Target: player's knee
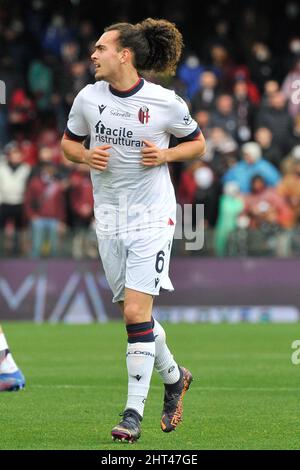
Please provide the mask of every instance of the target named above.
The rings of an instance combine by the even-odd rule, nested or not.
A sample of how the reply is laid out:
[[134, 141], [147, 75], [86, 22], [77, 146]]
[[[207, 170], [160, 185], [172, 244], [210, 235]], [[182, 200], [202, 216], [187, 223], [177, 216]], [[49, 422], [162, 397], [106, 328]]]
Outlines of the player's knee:
[[124, 319], [126, 324], [132, 324], [141, 323], [147, 321], [148, 321], [147, 314], [146, 316], [144, 308], [137, 303], [129, 303], [124, 306]]

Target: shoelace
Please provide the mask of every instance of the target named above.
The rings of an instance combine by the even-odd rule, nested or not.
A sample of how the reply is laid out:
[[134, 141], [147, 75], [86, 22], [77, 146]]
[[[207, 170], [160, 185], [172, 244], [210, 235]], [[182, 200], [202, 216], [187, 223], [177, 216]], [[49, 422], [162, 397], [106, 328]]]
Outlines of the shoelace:
[[126, 411], [121, 413], [118, 415], [124, 418], [119, 424], [121, 425], [125, 423], [130, 425], [131, 426], [137, 426], [137, 420], [136, 416], [132, 413], [130, 412], [126, 412]]
[[166, 391], [165, 394], [165, 410], [167, 413], [175, 411], [174, 410], [174, 408], [178, 407], [177, 406], [178, 399], [180, 398], [181, 392], [170, 392]]

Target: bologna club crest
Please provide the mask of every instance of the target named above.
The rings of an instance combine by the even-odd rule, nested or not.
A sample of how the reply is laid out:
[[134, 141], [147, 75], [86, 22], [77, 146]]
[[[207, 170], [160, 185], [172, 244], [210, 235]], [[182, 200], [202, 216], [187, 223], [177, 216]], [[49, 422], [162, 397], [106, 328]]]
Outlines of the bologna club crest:
[[143, 124], [147, 124], [149, 120], [150, 117], [149, 112], [149, 108], [145, 106], [144, 106], [140, 108], [138, 114], [139, 121]]

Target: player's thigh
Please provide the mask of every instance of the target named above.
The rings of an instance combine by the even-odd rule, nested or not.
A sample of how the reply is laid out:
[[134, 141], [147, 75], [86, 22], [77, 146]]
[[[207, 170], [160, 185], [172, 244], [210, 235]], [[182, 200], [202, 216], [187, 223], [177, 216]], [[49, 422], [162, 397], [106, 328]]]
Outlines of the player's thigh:
[[109, 285], [114, 295], [113, 302], [119, 302], [124, 300], [125, 275], [126, 267], [126, 250], [123, 244], [117, 239], [104, 239], [98, 238], [98, 246], [101, 259], [106, 278]]
[[126, 324], [133, 324], [147, 322], [151, 320], [153, 304], [153, 296], [149, 294], [138, 291], [125, 287], [125, 295], [123, 309], [124, 320]]
[[144, 238], [133, 240], [129, 246], [126, 264], [126, 276], [125, 287], [145, 294], [154, 295], [159, 295], [160, 289], [172, 287], [168, 275], [171, 249], [174, 231], [172, 228], [152, 229]]

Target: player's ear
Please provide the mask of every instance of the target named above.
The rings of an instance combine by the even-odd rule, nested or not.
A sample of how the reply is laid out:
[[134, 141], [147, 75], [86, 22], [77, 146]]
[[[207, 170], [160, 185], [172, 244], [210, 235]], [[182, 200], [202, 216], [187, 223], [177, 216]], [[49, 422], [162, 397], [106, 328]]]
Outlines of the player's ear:
[[132, 53], [131, 53], [130, 49], [126, 48], [122, 50], [121, 53], [120, 61], [121, 63], [125, 63], [129, 61], [131, 57]]

